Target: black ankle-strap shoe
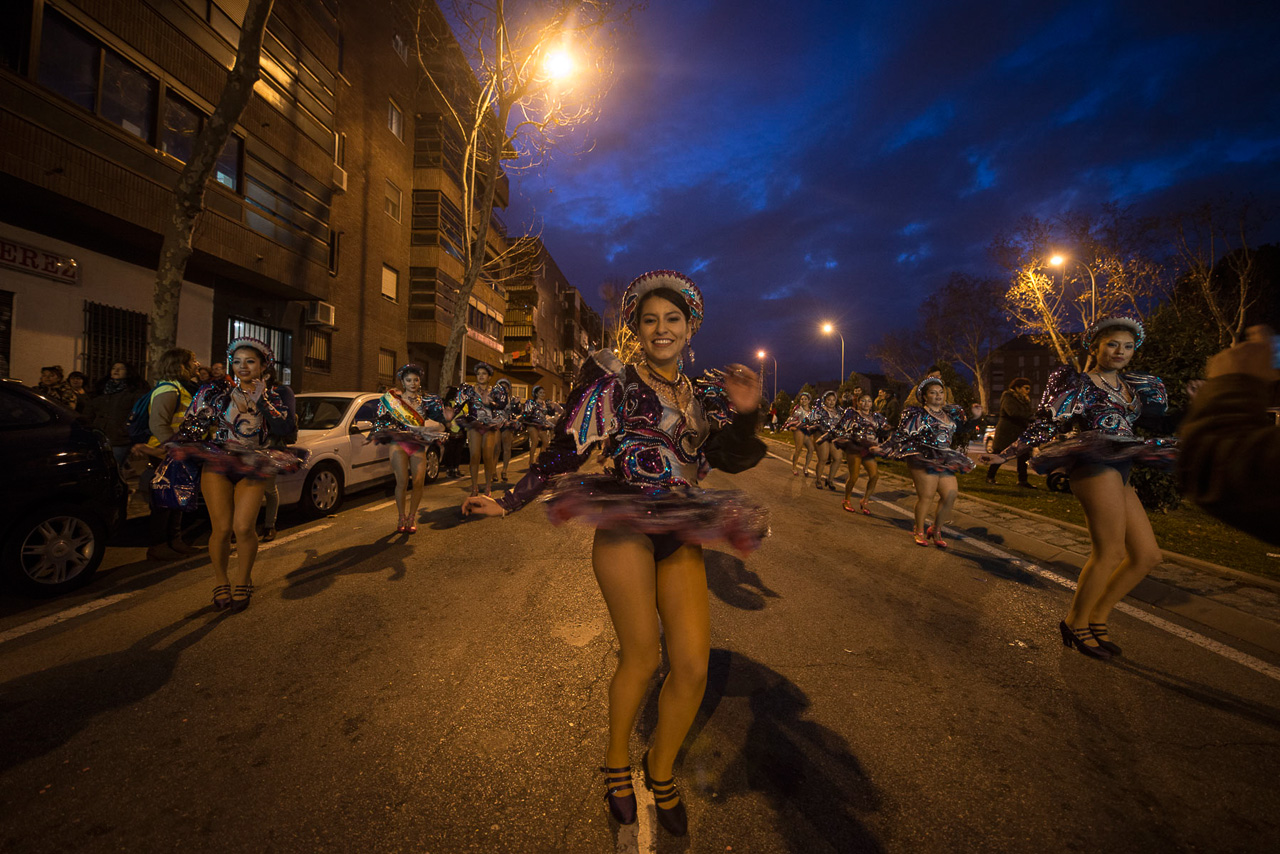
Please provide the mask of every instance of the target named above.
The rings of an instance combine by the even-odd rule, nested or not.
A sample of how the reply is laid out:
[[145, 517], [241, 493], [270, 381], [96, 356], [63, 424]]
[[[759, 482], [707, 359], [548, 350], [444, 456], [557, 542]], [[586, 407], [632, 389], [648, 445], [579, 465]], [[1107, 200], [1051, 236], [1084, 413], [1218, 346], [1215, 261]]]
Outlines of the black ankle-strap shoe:
[[[622, 768], [601, 767], [601, 771], [605, 773], [605, 778], [607, 789], [604, 797], [611, 815], [620, 825], [630, 825], [637, 821], [637, 803], [632, 782], [632, 769], [630, 765]], [[625, 795], [619, 793], [624, 791], [628, 791]]]
[[686, 807], [672, 778], [662, 781], [653, 780], [648, 767], [648, 751], [645, 752], [642, 765], [646, 787], [652, 792], [657, 807], [656, 811], [659, 824], [672, 836], [683, 837], [688, 834], [688, 823]]

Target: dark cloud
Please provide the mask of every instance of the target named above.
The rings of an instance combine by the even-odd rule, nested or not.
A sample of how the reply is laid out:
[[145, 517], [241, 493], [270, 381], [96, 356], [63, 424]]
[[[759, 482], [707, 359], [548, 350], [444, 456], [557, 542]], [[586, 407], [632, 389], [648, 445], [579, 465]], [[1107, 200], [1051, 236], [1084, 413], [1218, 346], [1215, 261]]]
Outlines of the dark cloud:
[[835, 376], [840, 346], [817, 332], [821, 320], [838, 321], [847, 343], [847, 366], [871, 366], [864, 352], [885, 330], [911, 323], [916, 305], [953, 270], [993, 274], [985, 250], [993, 237], [1028, 214], [1048, 217], [1114, 200], [1154, 212], [1207, 196], [1251, 192], [1275, 199], [1280, 151], [1279, 27], [1269, 5], [1165, 3], [794, 3], [710, 1], [652, 5], [639, 16], [618, 60], [619, 77], [594, 134], [595, 150], [579, 159], [555, 161], [539, 174], [521, 176], [510, 220], [541, 218], [546, 243], [571, 281], [594, 301], [599, 283], [664, 266], [690, 272], [707, 293], [709, 319], [695, 346], [700, 366], [753, 358], [760, 346], [777, 355], [785, 387]]

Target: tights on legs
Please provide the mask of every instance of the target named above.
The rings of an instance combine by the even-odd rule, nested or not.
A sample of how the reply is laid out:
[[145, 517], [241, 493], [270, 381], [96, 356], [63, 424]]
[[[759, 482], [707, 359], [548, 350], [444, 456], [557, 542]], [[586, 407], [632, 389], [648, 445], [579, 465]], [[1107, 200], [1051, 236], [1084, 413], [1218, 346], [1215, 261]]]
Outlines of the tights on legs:
[[794, 448], [792, 463], [793, 473], [796, 469], [798, 460], [803, 451], [805, 454], [805, 460], [803, 470], [807, 473], [811, 461], [813, 456], [814, 448], [812, 438], [799, 429], [793, 430]]
[[411, 457], [404, 449], [394, 444], [390, 453], [390, 460], [395, 479], [395, 500], [399, 519], [415, 521], [424, 489], [426, 468], [422, 454], [416, 453]]
[[678, 752], [693, 721], [705, 691], [710, 644], [708, 595], [702, 549], [688, 544], [655, 565], [651, 541], [642, 535], [598, 529], [593, 548], [594, 570], [619, 641], [618, 665], [610, 685], [607, 767], [629, 766], [629, 743], [636, 716], [645, 697], [653, 674], [660, 664], [662, 639], [664, 634], [670, 669], [659, 694], [658, 719], [649, 758], [649, 770], [657, 780], [669, 778]]
[[[473, 428], [468, 430], [468, 443], [470, 455], [469, 467], [473, 494], [481, 491], [486, 494], [490, 493], [490, 485], [495, 478], [495, 460], [498, 437], [497, 431], [491, 430], [481, 431]], [[482, 461], [485, 469], [484, 487], [482, 491], [479, 485], [479, 471]]]
[[[209, 542], [209, 551], [215, 577], [215, 584], [245, 585], [250, 583], [251, 570], [256, 557], [258, 542], [255, 524], [264, 493], [263, 483], [246, 479], [234, 484], [222, 475], [206, 469], [201, 475], [201, 490], [209, 516], [212, 529]], [[233, 530], [236, 536], [238, 559], [234, 577], [229, 577], [230, 541]]]

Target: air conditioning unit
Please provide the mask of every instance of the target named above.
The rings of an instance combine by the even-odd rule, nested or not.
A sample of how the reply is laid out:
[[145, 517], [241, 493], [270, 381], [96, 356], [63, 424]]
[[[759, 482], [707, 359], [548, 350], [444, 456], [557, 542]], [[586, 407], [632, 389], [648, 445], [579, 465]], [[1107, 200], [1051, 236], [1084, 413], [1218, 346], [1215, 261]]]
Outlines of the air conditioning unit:
[[347, 174], [346, 170], [336, 165], [333, 166], [332, 183], [335, 189], [339, 192], [345, 192], [347, 188]]
[[336, 309], [334, 305], [321, 301], [311, 301], [306, 304], [305, 325], [311, 325], [331, 327], [335, 326]]

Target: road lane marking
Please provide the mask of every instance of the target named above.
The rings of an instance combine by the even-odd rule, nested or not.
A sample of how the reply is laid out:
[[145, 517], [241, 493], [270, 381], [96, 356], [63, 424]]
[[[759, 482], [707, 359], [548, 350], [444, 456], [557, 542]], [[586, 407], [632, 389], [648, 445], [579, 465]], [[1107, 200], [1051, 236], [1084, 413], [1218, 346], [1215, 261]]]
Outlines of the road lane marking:
[[[1203, 635], [1121, 601], [1116, 607], [1122, 612], [1145, 622], [1157, 628], [1280, 682], [1280, 668]], [[1068, 578], [1011, 554], [971, 535], [943, 526], [942, 531], [954, 539], [960, 540], [984, 552], [1007, 561], [1024, 570], [1071, 591], [1075, 591], [1076, 583]], [[914, 518], [914, 513], [889, 501], [873, 497], [872, 501], [909, 518]], [[770, 456], [790, 465], [789, 460], [768, 451]]]
[[259, 543], [258, 552], [284, 544], [326, 529], [332, 527], [334, 523], [325, 523], [291, 534], [276, 539], [268, 543]]
[[366, 508], [364, 508], [364, 512], [376, 512], [382, 510], [395, 504], [395, 499], [390, 499]]
[[28, 623], [0, 633], [0, 644], [16, 639], [25, 635], [110, 605], [135, 595], [140, 591], [130, 591], [97, 599], [79, 606], [59, 612], [48, 617]]

